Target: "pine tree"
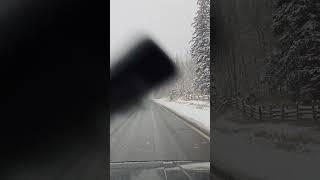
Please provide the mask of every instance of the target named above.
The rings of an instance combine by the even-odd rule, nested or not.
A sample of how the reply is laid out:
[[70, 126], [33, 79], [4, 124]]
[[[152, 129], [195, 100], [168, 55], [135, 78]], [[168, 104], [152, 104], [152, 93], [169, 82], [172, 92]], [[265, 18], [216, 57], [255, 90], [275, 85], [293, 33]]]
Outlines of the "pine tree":
[[270, 83], [274, 88], [280, 87], [287, 87], [290, 93], [294, 98], [311, 96], [316, 99], [320, 97], [319, 91], [320, 87], [320, 58], [319, 54], [320, 44], [320, 2], [317, 0], [276, 0], [275, 3], [276, 10], [273, 17], [273, 31], [279, 41], [279, 46], [274, 52], [269, 62], [268, 72]]
[[209, 94], [210, 90], [210, 0], [198, 0], [197, 3], [199, 7], [196, 16], [192, 25], [194, 29], [193, 37], [191, 41], [192, 45], [191, 46], [191, 54], [192, 58], [196, 65], [195, 73], [196, 73], [195, 83], [194, 85], [196, 90], [200, 91], [204, 94]]

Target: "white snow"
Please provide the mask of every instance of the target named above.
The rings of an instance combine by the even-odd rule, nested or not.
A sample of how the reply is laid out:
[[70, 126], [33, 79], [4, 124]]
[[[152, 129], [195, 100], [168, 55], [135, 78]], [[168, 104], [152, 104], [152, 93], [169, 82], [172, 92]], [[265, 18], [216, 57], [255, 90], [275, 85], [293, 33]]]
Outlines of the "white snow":
[[182, 168], [188, 170], [210, 170], [210, 162], [198, 162], [200, 163], [185, 164], [181, 165]]
[[154, 101], [166, 107], [177, 114], [183, 117], [187, 120], [192, 123], [194, 123], [200, 127], [208, 133], [210, 133], [210, 106], [209, 102], [199, 101], [185, 101], [181, 100], [175, 101], [170, 101], [163, 99], [155, 99]]
[[[249, 123], [243, 124], [232, 122], [223, 118], [216, 121], [214, 131], [213, 161], [216, 165], [225, 170], [233, 173], [240, 178], [247, 179], [251, 178], [265, 180], [285, 180], [283, 179], [298, 180], [304, 179], [313, 180], [317, 180], [320, 176], [319, 166], [320, 162], [320, 133], [316, 126], [304, 127], [282, 123]], [[290, 145], [285, 148], [276, 145]]]
[[268, 142], [262, 141], [251, 143], [245, 137], [235, 135], [222, 133], [214, 131], [215, 135], [213, 150], [214, 151], [213, 158], [213, 162], [218, 163], [223, 161], [224, 168], [231, 172], [243, 174], [243, 178], [246, 175], [264, 180], [285, 180], [283, 179], [298, 180], [304, 179], [313, 180], [318, 180], [320, 176], [319, 166], [320, 160], [320, 152], [304, 153], [303, 154], [292, 152], [287, 152], [287, 151], [274, 148], [268, 145]]

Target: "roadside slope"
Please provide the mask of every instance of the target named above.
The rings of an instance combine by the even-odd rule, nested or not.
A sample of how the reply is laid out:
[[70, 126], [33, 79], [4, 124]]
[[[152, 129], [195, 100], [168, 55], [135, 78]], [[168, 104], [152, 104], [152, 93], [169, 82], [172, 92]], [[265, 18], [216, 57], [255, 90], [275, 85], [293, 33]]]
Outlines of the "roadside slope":
[[200, 101], [177, 101], [175, 102], [169, 101], [162, 99], [154, 99], [154, 103], [155, 102], [159, 104], [175, 114], [202, 131], [204, 133], [210, 137], [210, 108], [209, 103], [207, 103]]

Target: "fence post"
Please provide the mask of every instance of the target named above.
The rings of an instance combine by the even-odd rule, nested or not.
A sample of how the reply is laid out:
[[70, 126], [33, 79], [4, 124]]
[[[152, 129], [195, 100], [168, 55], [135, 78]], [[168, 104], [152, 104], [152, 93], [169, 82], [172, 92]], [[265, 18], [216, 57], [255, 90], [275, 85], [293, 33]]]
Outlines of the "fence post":
[[270, 120], [273, 121], [273, 116], [272, 109], [272, 105], [269, 105], [269, 112]]
[[318, 124], [318, 121], [317, 116], [319, 112], [320, 106], [319, 100], [316, 101], [317, 108], [315, 108], [316, 110], [316, 120]]
[[285, 116], [285, 112], [284, 111], [285, 107], [283, 103], [281, 106], [281, 121], [284, 121]]
[[317, 121], [316, 118], [315, 103], [312, 99], [312, 107], [313, 121], [316, 122]]
[[252, 105], [250, 105], [251, 118], [254, 118], [254, 110]]
[[236, 98], [236, 108], [237, 106], [240, 110], [240, 102], [238, 98]]
[[319, 110], [320, 106], [319, 101], [317, 100], [315, 100], [314, 104], [315, 108], [314, 106], [315, 110], [315, 121], [318, 122], [319, 118], [318, 120], [318, 116], [317, 116], [320, 111], [319, 112], [320, 108]]
[[246, 113], [244, 100], [242, 100], [243, 113], [245, 114]]
[[259, 118], [261, 122], [262, 120], [262, 113], [261, 106], [259, 106]]
[[299, 119], [299, 102], [296, 102], [296, 116], [298, 122]]

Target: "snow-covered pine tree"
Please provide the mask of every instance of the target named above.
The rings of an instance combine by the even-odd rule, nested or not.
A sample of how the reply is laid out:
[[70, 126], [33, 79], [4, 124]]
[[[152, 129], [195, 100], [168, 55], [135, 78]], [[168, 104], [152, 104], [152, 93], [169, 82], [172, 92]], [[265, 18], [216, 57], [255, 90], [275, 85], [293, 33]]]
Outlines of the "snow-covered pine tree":
[[175, 92], [178, 93], [180, 98], [186, 97], [186, 95], [188, 95], [192, 92], [193, 92], [194, 72], [194, 66], [195, 66], [193, 61], [191, 61], [191, 57], [189, 57], [189, 54], [184, 54], [184, 56], [183, 56], [176, 54], [175, 58], [173, 60], [176, 66], [178, 73], [178, 74], [175, 78], [171, 80], [170, 84], [167, 85], [169, 88], [171, 92]]
[[318, 99], [320, 98], [319, 90], [320, 88], [320, 55], [319, 51], [320, 47], [320, 0], [275, 0], [275, 4], [276, 10], [273, 17], [273, 31], [279, 40], [279, 46], [275, 51], [269, 63], [268, 73], [273, 87], [287, 87], [291, 95], [295, 98], [311, 96]]
[[196, 90], [200, 91], [204, 94], [209, 94], [210, 90], [210, 0], [197, 0], [198, 9], [192, 25], [194, 29], [193, 37], [191, 41], [191, 54], [192, 58], [196, 65], [195, 74], [196, 72], [195, 83], [194, 85]]

